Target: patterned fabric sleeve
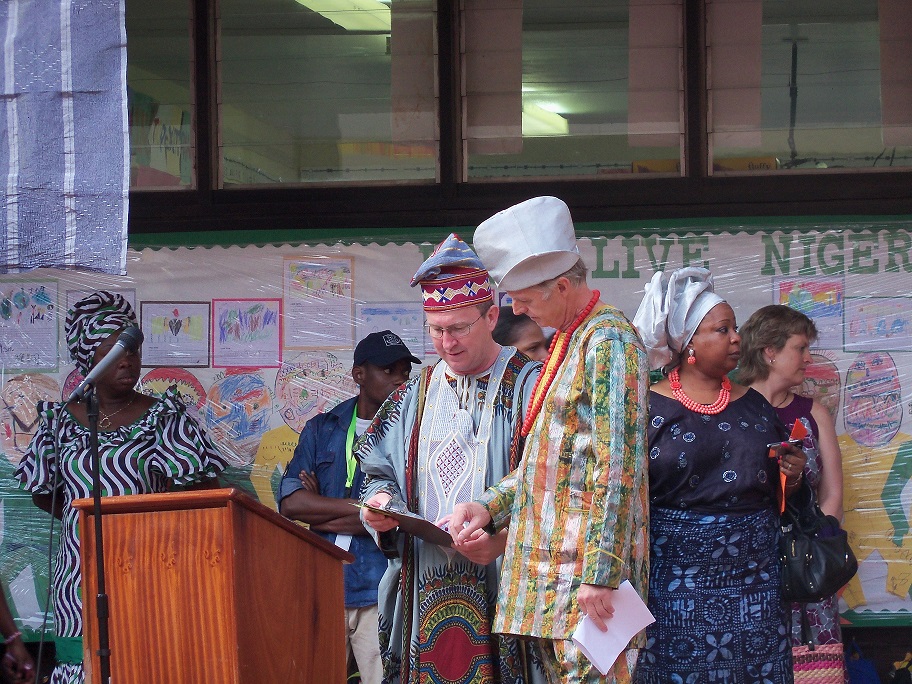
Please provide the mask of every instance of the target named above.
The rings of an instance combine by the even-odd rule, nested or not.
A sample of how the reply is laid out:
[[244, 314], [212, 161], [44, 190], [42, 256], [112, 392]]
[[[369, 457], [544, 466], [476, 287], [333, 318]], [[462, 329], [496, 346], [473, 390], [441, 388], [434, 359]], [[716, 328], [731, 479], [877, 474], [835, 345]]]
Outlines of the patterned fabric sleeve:
[[178, 486], [185, 485], [215, 477], [226, 466], [225, 462], [201, 427], [187, 412], [186, 407], [174, 389], [167, 391], [149, 412], [145, 421], [141, 421], [135, 430], [144, 431], [144, 423], [154, 423], [154, 433], [160, 446], [153, 457], [153, 466]]
[[382, 405], [369, 427], [353, 447], [365, 479], [360, 498], [365, 501], [381, 491], [391, 495], [396, 503], [404, 503], [407, 450], [415, 417], [418, 383], [425, 375], [420, 374], [394, 392]]
[[639, 527], [646, 524], [647, 514], [646, 474], [647, 368], [645, 351], [633, 335], [623, 333], [600, 340], [596, 334], [587, 352], [586, 367], [588, 374], [586, 381], [591, 389], [591, 407], [586, 414], [580, 416], [581, 423], [588, 423], [593, 437], [594, 455], [591, 478], [594, 485], [584, 546], [583, 583], [615, 587], [627, 576], [636, 575], [638, 568], [627, 567], [641, 551], [635, 548]]
[[[505, 477], [501, 481], [484, 492], [478, 500], [488, 511], [491, 516], [494, 527], [499, 531], [509, 523], [510, 514], [520, 479], [520, 474], [525, 471], [524, 456], [516, 469]], [[542, 368], [542, 363], [536, 362], [525, 365], [518, 376], [515, 395], [518, 405], [516, 413], [514, 430], [519, 430], [523, 424], [535, 386]]]
[[51, 485], [56, 471], [53, 430], [62, 409], [60, 405], [42, 401], [38, 405], [38, 427], [30, 442], [28, 447], [13, 476], [19, 483], [20, 488], [38, 494], [48, 494], [52, 493]]
[[519, 484], [520, 478], [519, 474], [525, 469], [522, 461], [518, 468], [504, 478], [498, 483], [484, 492], [478, 500], [487, 510], [491, 516], [494, 527], [499, 531], [509, 523], [511, 509]]

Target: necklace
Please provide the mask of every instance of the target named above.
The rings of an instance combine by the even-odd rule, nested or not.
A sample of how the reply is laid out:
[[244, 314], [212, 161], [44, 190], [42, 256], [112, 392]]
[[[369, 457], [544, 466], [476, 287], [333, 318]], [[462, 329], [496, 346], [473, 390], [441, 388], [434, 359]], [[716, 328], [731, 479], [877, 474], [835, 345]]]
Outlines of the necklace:
[[729, 403], [730, 399], [731, 382], [727, 376], [723, 377], [719, 396], [716, 401], [711, 404], [701, 404], [694, 401], [685, 393], [680, 382], [679, 369], [676, 367], [669, 375], [669, 380], [672, 391], [672, 396], [686, 408], [694, 412], [707, 415], [715, 415], [725, 410]]
[[[601, 293], [596, 289], [587, 305], [565, 331], [559, 330], [554, 337], [549, 348], [547, 361], [534, 387], [530, 404], [525, 420], [521, 428], [521, 436], [526, 437], [529, 433], [534, 422], [543, 405], [544, 399], [566, 355], [572, 335], [590, 314], [598, 302]], [[557, 354], [554, 353], [557, 348]]]
[[792, 392], [787, 392], [784, 398], [779, 402], [773, 405], [776, 409], [782, 408], [788, 403], [792, 396]]
[[112, 413], [108, 414], [102, 411], [100, 411], [102, 418], [98, 423], [98, 427], [103, 430], [107, 430], [111, 427], [112, 423], [111, 419], [115, 416], [134, 403], [138, 395], [135, 392], [131, 400]]

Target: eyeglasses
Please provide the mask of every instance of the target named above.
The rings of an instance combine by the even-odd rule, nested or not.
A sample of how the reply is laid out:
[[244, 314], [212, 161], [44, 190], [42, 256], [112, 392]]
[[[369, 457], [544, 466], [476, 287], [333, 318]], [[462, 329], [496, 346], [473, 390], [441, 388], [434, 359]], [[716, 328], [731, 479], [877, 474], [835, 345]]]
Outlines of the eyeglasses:
[[428, 333], [432, 338], [437, 339], [443, 338], [445, 332], [454, 338], [462, 338], [469, 335], [473, 326], [485, 315], [482, 314], [472, 322], [467, 324], [460, 324], [444, 327], [428, 324], [424, 325]]

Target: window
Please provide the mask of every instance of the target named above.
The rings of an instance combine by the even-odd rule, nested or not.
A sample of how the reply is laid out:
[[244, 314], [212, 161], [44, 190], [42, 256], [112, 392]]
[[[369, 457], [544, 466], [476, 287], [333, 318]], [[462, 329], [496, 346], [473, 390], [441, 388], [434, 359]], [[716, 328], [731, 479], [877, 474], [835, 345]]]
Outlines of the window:
[[565, 178], [600, 178], [609, 174], [664, 173], [679, 175], [682, 144], [682, 83], [681, 70], [683, 39], [681, 3], [676, 1], [578, 0], [465, 0], [462, 15], [462, 73], [465, 96], [465, 176], [470, 180], [560, 177]]
[[316, 183], [434, 182], [438, 175], [435, 9], [433, 0], [316, 0], [221, 0], [218, 22], [218, 68], [219, 174], [221, 187], [267, 184]]
[[[404, 193], [445, 185], [446, 202], [456, 202], [489, 182], [635, 180], [645, 175], [675, 180], [682, 176], [805, 173], [816, 175], [837, 169], [902, 170], [912, 168], [912, 12], [908, 0], [705, 0], [703, 6], [678, 0], [211, 0], [166, 0], [153, 4], [127, 0], [128, 72], [132, 188], [137, 189], [198, 189], [204, 192], [243, 188], [411, 186]], [[192, 21], [214, 27], [207, 44], [191, 49]], [[706, 40], [687, 33], [705, 16]], [[194, 141], [198, 125], [204, 139]]]
[[171, 189], [194, 187], [193, 102], [191, 83], [190, 30], [189, 3], [185, 0], [161, 0], [154, 3], [134, 1], [126, 3], [128, 112], [130, 144], [131, 187], [137, 189]]
[[776, 171], [910, 167], [912, 163], [912, 71], [912, 11], [908, 2], [897, 0], [849, 0], [821, 3], [810, 0], [712, 0], [708, 7], [710, 141], [713, 172], [717, 174]]

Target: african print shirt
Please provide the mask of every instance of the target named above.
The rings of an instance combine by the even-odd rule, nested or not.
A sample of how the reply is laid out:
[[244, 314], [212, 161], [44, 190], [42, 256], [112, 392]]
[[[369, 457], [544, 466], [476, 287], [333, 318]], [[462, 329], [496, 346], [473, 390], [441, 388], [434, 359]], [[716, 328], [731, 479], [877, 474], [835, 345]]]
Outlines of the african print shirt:
[[593, 313], [572, 335], [566, 357], [558, 370], [525, 444], [522, 460], [516, 471], [484, 494], [480, 501], [487, 507], [498, 529], [509, 523], [494, 631], [552, 639], [569, 639], [581, 617], [575, 598], [581, 582], [615, 588], [627, 578], [645, 599], [648, 576], [648, 483], [646, 467], [647, 374], [646, 352], [634, 329], [620, 311], [607, 305]]
[[[480, 566], [453, 551], [407, 535], [398, 535], [399, 558], [392, 560], [379, 586], [378, 605], [381, 652], [384, 664], [384, 684], [416, 684], [428, 682], [461, 682], [465, 684], [534, 684], [544, 681], [544, 673], [536, 670], [518, 640], [498, 639], [490, 629], [497, 597], [498, 563]], [[436, 495], [432, 481], [460, 472], [452, 485], [480, 478], [479, 492], [510, 473], [510, 448], [541, 366], [507, 346], [502, 354], [508, 363], [495, 390], [491, 371], [469, 378], [467, 396], [462, 418], [471, 420], [477, 435], [486, 430], [489, 437], [476, 453], [470, 470], [458, 450], [442, 449], [421, 458], [418, 441], [423, 438], [422, 426], [435, 412], [433, 391], [423, 392], [428, 385], [426, 371], [392, 394], [380, 410], [356, 449], [366, 480], [361, 499], [366, 499], [383, 490], [415, 512], [427, 509]], [[439, 391], [457, 394], [457, 379], [448, 372]], [[450, 418], [454, 433], [458, 431], [459, 415]]]

